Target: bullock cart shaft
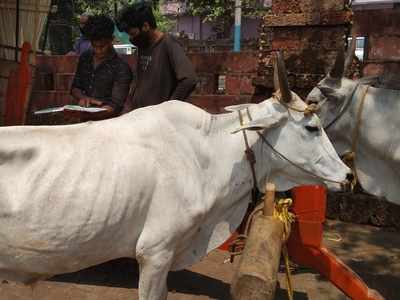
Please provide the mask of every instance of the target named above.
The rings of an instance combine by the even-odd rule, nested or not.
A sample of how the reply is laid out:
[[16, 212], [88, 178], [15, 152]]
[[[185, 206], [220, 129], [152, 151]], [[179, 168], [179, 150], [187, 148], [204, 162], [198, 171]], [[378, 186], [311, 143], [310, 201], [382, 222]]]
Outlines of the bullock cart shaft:
[[275, 291], [277, 283], [277, 275], [281, 253], [284, 231], [284, 227], [283, 223], [272, 216], [274, 208], [275, 188], [274, 184], [267, 184], [267, 190], [263, 210], [263, 214], [258, 215], [254, 218], [249, 235], [246, 241], [246, 246], [240, 259], [238, 267], [231, 286], [231, 291], [232, 299], [237, 300], [241, 299], [264, 300], [273, 300], [275, 296]]

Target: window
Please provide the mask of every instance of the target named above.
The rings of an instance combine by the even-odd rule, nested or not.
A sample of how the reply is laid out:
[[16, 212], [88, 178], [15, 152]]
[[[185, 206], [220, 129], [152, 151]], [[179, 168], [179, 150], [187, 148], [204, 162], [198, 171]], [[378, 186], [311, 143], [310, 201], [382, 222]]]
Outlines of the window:
[[[360, 61], [364, 61], [367, 51], [367, 38], [365, 37], [356, 37], [356, 45], [355, 54], [358, 58]], [[350, 36], [348, 39], [348, 43], [350, 46], [352, 38]]]

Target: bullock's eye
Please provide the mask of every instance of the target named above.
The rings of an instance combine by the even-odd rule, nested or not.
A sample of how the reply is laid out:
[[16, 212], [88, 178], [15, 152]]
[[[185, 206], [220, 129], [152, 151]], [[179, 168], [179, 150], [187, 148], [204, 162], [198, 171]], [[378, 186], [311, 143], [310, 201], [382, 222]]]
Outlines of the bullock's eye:
[[319, 127], [315, 126], [306, 125], [305, 127], [307, 131], [312, 132], [319, 132]]

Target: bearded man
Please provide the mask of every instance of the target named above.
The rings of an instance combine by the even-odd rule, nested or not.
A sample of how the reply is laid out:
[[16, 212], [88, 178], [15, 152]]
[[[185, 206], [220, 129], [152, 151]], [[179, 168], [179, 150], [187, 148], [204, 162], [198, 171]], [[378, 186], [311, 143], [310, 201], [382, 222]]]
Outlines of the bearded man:
[[137, 78], [136, 84], [134, 89], [127, 101], [124, 108], [123, 113], [129, 112], [134, 109], [146, 106], [159, 104], [165, 101], [172, 100], [186, 100], [194, 89], [196, 85], [197, 81], [193, 65], [176, 39], [170, 35], [164, 33], [157, 29], [157, 25], [151, 5], [143, 2], [140, 2], [126, 7], [122, 9], [116, 22], [117, 26], [120, 31], [125, 32], [130, 36], [130, 40], [138, 49]]

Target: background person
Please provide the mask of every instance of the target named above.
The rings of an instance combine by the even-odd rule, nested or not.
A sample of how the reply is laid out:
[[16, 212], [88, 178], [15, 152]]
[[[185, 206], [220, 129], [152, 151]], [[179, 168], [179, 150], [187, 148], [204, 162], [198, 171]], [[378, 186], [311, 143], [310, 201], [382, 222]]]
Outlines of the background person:
[[79, 37], [74, 44], [73, 49], [74, 50], [66, 54], [68, 55], [80, 55], [87, 50], [91, 49], [91, 45], [90, 41], [86, 36], [84, 32], [84, 28], [89, 18], [89, 15], [85, 13], [86, 14], [82, 14], [79, 18], [79, 25], [80, 35]]
[[112, 117], [120, 113], [129, 92], [132, 75], [129, 65], [120, 58], [114, 49], [113, 42], [114, 23], [108, 16], [91, 16], [88, 20], [85, 26], [85, 33], [90, 41], [92, 48], [84, 52], [80, 57], [71, 90], [72, 96], [79, 101], [79, 105], [84, 106], [99, 106], [107, 109], [107, 113], [104, 118]]
[[128, 33], [131, 43], [138, 47], [137, 80], [133, 93], [128, 99], [124, 108], [123, 113], [128, 112], [136, 108], [152, 105], [156, 105], [168, 100], [186, 100], [195, 88], [197, 81], [193, 65], [185, 53], [178, 41], [173, 37], [158, 30], [155, 18], [150, 4], [144, 3], [138, 3], [126, 7], [121, 10], [117, 22], [117, 26], [119, 30]]

